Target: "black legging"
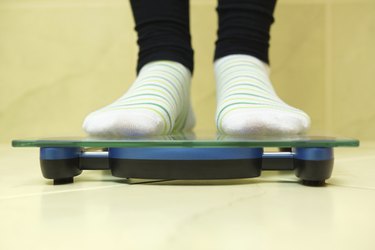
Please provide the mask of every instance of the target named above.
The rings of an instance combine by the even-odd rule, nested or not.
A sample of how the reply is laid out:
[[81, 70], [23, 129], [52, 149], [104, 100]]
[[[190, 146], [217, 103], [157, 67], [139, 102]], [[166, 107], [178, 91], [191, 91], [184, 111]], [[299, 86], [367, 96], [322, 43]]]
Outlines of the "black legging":
[[[171, 60], [181, 63], [193, 72], [193, 50], [191, 44], [191, 40], [189, 20], [189, 0], [131, 0], [131, 4], [136, 25], [135, 29], [138, 33], [139, 54], [138, 58], [137, 73], [146, 63], [157, 60]], [[218, 0], [218, 5], [216, 9], [218, 13], [219, 23], [214, 60], [233, 54], [245, 54], [254, 56], [263, 61], [269, 63], [268, 53], [269, 43], [269, 35], [270, 27], [274, 20], [273, 16], [276, 0]]]

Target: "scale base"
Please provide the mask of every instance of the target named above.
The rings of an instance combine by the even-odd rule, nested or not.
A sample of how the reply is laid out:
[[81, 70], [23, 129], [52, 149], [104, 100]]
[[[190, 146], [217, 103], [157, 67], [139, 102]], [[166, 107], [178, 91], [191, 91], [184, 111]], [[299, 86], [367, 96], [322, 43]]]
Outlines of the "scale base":
[[42, 173], [45, 178], [54, 180], [54, 185], [68, 184], [74, 182], [74, 177], [79, 175], [84, 170], [110, 170], [113, 176], [122, 178], [195, 180], [254, 178], [260, 176], [263, 171], [294, 171], [297, 177], [301, 179], [303, 185], [312, 186], [325, 186], [325, 180], [331, 177], [334, 162], [333, 155], [333, 148], [292, 148], [288, 151], [268, 153], [262, 148], [175, 148], [171, 149], [159, 148], [107, 148], [102, 151], [96, 152], [84, 151], [88, 148], [41, 147], [40, 158]]
[[[334, 161], [333, 148], [338, 147], [359, 147], [359, 141], [355, 139], [324, 136], [302, 135], [276, 136], [259, 136], [255, 135], [241, 136], [233, 136], [220, 134], [182, 133], [168, 135], [145, 137], [126, 137], [117, 139], [84, 137], [31, 139], [11, 141], [14, 147], [39, 147], [41, 168], [43, 176], [48, 179], [52, 179], [56, 185], [70, 183], [85, 170], [110, 170], [113, 176], [124, 178], [131, 178], [165, 180], [195, 180], [253, 178], [260, 176], [263, 171], [294, 171], [295, 175], [300, 179], [302, 184], [312, 186], [322, 186], [331, 177]], [[273, 149], [279, 149], [278, 153]], [[271, 149], [275, 151], [266, 152]]]

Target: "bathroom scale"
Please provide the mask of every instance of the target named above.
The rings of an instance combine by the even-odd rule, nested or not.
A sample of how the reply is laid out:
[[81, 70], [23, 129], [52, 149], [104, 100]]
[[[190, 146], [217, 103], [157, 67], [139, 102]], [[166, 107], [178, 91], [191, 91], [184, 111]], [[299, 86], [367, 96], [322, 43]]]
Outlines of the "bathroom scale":
[[269, 136], [232, 136], [216, 134], [208, 135], [189, 133], [179, 133], [165, 136], [113, 138], [108, 139], [84, 137], [78, 138], [55, 138], [12, 140], [12, 147], [40, 147], [40, 163], [43, 176], [48, 179], [52, 179], [55, 185], [60, 184], [73, 183], [75, 177], [81, 174], [83, 170], [110, 170], [113, 176], [123, 178], [196, 180], [211, 179], [251, 178], [260, 176], [263, 171], [294, 171], [296, 175], [304, 185], [321, 186], [331, 177], [334, 163], [334, 147], [358, 147], [360, 142], [356, 139], [314, 135], [273, 137]]

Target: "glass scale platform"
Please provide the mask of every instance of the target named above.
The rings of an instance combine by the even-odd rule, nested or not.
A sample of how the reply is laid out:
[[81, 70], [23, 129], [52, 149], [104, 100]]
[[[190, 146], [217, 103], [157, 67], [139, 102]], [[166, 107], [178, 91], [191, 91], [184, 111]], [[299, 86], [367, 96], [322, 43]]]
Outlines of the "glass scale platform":
[[54, 180], [54, 184], [72, 183], [75, 177], [81, 174], [83, 170], [110, 170], [113, 176], [125, 178], [160, 179], [179, 179], [183, 180], [196, 179], [213, 179], [252, 178], [260, 176], [262, 171], [275, 170], [294, 170], [297, 177], [302, 180], [302, 184], [316, 186], [324, 185], [326, 180], [331, 177], [334, 160], [334, 147], [359, 147], [359, 140], [348, 138], [309, 135], [301, 136], [274, 137], [266, 136], [233, 136], [210, 134], [179, 133], [165, 136], [145, 137], [130, 137], [118, 139], [86, 138], [56, 138], [13, 140], [12, 147], [40, 147], [40, 160], [42, 173], [45, 178]]

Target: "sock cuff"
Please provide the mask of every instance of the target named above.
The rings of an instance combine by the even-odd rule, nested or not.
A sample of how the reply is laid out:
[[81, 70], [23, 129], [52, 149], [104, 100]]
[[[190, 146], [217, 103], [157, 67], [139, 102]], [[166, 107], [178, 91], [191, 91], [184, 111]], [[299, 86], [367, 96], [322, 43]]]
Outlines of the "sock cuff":
[[221, 71], [218, 69], [224, 64], [230, 63], [241, 60], [257, 65], [263, 71], [269, 76], [271, 71], [270, 66], [266, 63], [256, 57], [250, 55], [242, 54], [231, 54], [233, 55], [228, 55], [220, 58], [214, 61], [214, 64], [215, 72]]
[[149, 69], [153, 67], [163, 67], [163, 65], [167, 67], [173, 67], [174, 69], [175, 70], [181, 72], [181, 73], [183, 76], [187, 76], [189, 78], [186, 80], [191, 80], [192, 74], [192, 73], [189, 68], [182, 64], [178, 62], [169, 60], [156, 60], [147, 63], [140, 68], [138, 76], [142, 74], [142, 72], [147, 72], [148, 70]]

